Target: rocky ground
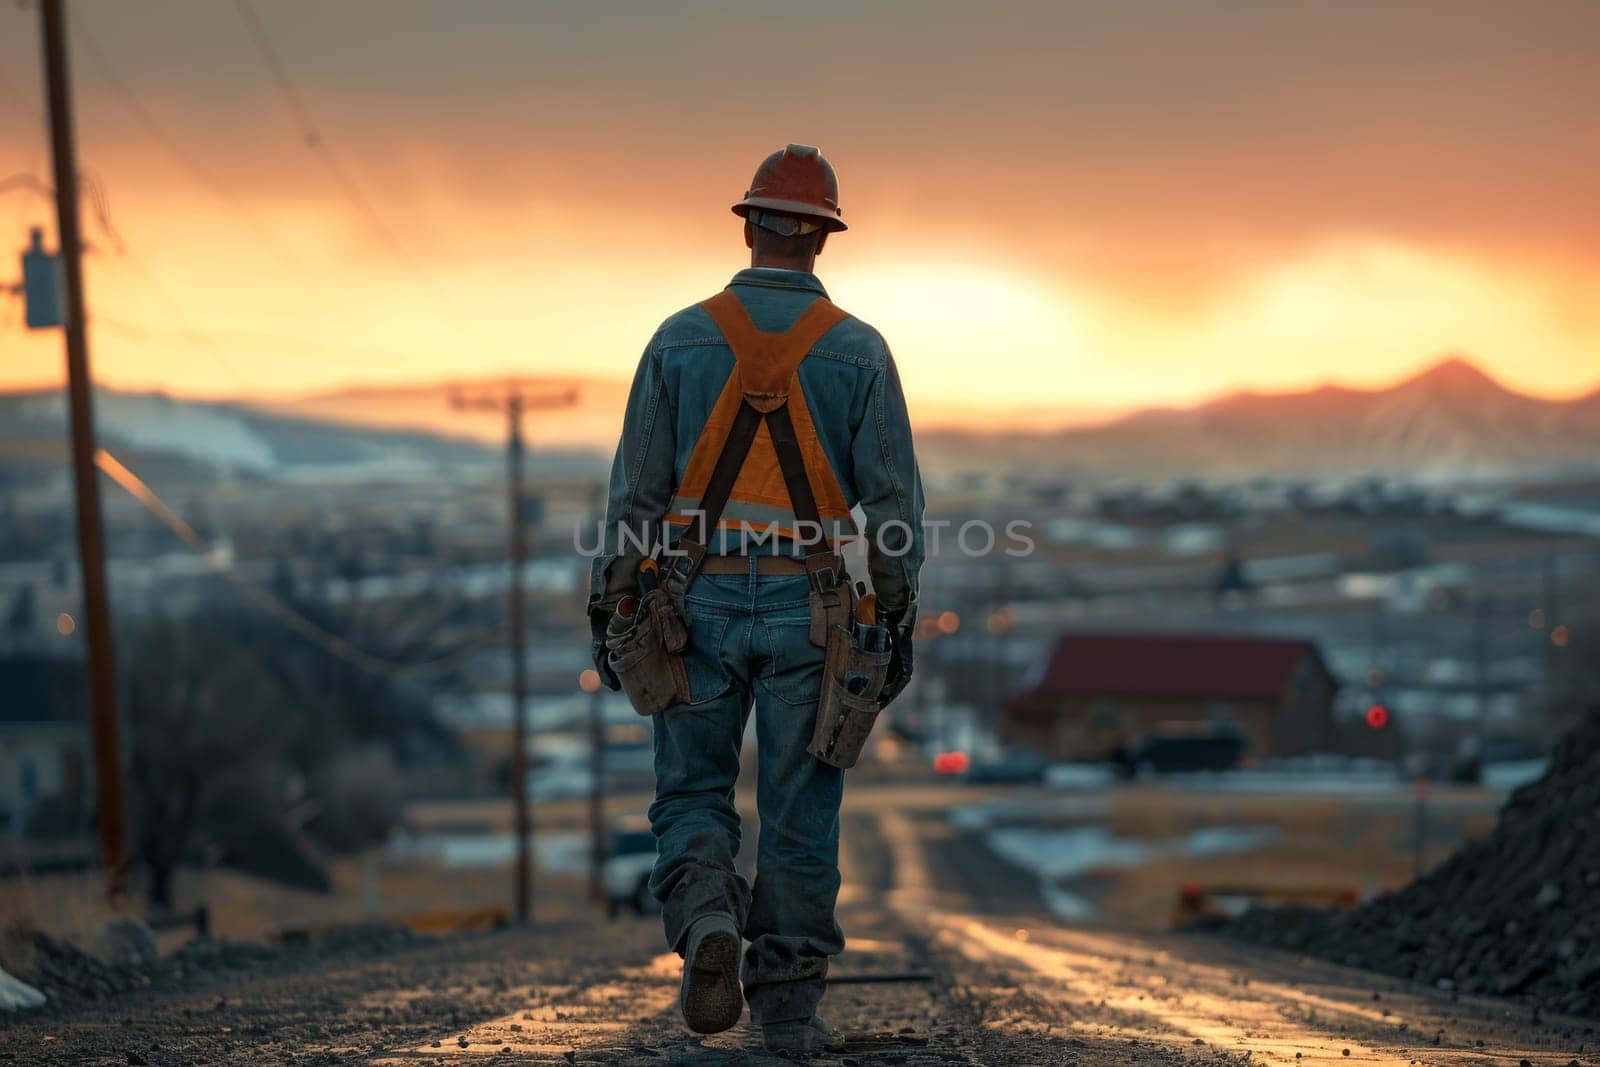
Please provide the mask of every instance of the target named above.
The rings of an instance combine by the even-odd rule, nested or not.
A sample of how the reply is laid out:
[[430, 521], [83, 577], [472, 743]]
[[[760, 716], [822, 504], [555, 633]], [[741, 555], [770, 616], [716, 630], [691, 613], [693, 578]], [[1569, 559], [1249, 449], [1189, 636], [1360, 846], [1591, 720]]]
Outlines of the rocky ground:
[[[1600, 1034], [1576, 1021], [1508, 1015], [1502, 1004], [1418, 993], [1393, 980], [1379, 980], [1270, 953], [1255, 958], [1219, 941], [1180, 938], [1173, 944], [1052, 929], [1004, 928], [989, 920], [940, 914], [935, 925], [916, 933], [894, 911], [852, 907], [853, 928], [865, 931], [842, 961], [825, 1004], [846, 1046], [813, 1062], [829, 1065], [1074, 1064], [1083, 1067], [1117, 1064], [1593, 1064]], [[685, 1033], [675, 1011], [677, 958], [660, 953], [659, 932], [646, 920], [447, 938], [361, 959], [328, 956], [315, 965], [196, 974], [180, 989], [149, 989], [25, 1018], [0, 1031], [0, 1061], [49, 1065], [602, 1063], [779, 1065], [746, 1026], [702, 1041]]]
[[1594, 710], [1557, 747], [1546, 775], [1512, 795], [1491, 835], [1465, 846], [1414, 884], [1345, 913], [1290, 910], [1252, 912], [1227, 928], [1231, 936], [1254, 943], [1274, 945], [1406, 978], [1441, 989], [1522, 997], [1544, 1010], [1600, 1017], [1600, 709]]
[[193, 939], [168, 956], [158, 956], [154, 938], [141, 924], [121, 919], [112, 923], [89, 950], [36, 931], [17, 929], [6, 933], [3, 960], [45, 996], [55, 1013], [87, 1008], [136, 992], [178, 992], [200, 985], [267, 974], [303, 971], [362, 959], [417, 944], [421, 940], [406, 927], [371, 925], [342, 929], [309, 944], [283, 946], [218, 939]]
[[[942, 822], [886, 809], [851, 817], [841, 918], [852, 944], [837, 964], [824, 1008], [845, 1046], [813, 1061], [829, 1067], [972, 1064], [1017, 1065], [1424, 1064], [1436, 1067], [1600, 1064], [1598, 1024], [1371, 974], [1217, 938], [1079, 931], [1053, 923], [1016, 872], [941, 835]], [[585, 920], [496, 933], [424, 940], [370, 929], [312, 947], [191, 949], [158, 965], [122, 962], [106, 975], [54, 946], [42, 947], [32, 978], [60, 986], [51, 1007], [0, 1023], [0, 1062], [59, 1065], [583, 1063], [634, 1064], [779, 1064], [745, 1025], [703, 1041], [685, 1033], [676, 1011], [678, 960], [665, 952], [656, 922]]]

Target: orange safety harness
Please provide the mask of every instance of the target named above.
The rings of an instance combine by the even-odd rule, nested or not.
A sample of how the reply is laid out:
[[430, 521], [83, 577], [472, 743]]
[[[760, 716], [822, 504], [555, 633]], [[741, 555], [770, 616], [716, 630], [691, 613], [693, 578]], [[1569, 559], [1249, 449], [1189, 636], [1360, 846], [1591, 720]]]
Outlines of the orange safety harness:
[[[739, 529], [741, 523], [804, 541], [806, 569], [815, 588], [827, 589], [843, 576], [826, 531], [854, 527], [844, 493], [820, 442], [798, 378], [798, 365], [826, 332], [849, 315], [823, 297], [815, 299], [784, 333], [770, 333], [757, 328], [739, 298], [729, 289], [701, 303], [734, 353], [735, 365], [695, 445], [665, 521], [687, 527], [670, 571], [686, 586], [698, 570], [713, 530]], [[801, 523], [815, 531], [811, 537], [799, 536]]]
[[757, 330], [739, 299], [727, 291], [701, 304], [722, 331], [736, 363], [691, 454], [686, 475], [668, 515], [669, 521], [694, 526], [681, 536], [662, 577], [643, 596], [631, 626], [607, 644], [609, 661], [636, 712], [654, 716], [692, 698], [684, 658], [690, 631], [683, 600], [706, 558], [710, 535], [722, 529], [729, 504], [789, 507], [791, 534], [804, 524], [816, 531], [815, 537], [796, 537], [804, 546], [804, 567], [810, 588], [809, 642], [825, 650], [809, 752], [824, 763], [843, 769], [854, 765], [882, 708], [879, 699], [893, 655], [887, 633], [870, 618], [858, 618], [856, 593], [823, 526], [823, 518], [850, 520], [845, 498], [815, 430], [798, 377], [798, 367], [821, 337], [847, 315], [822, 297], [812, 302], [783, 334]]

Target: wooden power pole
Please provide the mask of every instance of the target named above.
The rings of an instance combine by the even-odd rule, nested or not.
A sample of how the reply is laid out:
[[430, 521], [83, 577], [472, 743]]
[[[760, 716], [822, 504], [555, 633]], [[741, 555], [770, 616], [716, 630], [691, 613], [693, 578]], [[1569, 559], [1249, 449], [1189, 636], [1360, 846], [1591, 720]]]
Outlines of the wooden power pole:
[[53, 161], [54, 188], [65, 294], [65, 329], [73, 473], [76, 495], [76, 530], [80, 556], [89, 672], [90, 720], [94, 750], [97, 830], [108, 896], [115, 901], [126, 893], [128, 869], [127, 828], [119, 733], [114, 653], [105, 570], [103, 526], [95, 460], [96, 450], [87, 331], [87, 309], [81, 261], [82, 246], [69, 71], [67, 61], [64, 0], [41, 0], [42, 47]]
[[497, 396], [468, 397], [456, 393], [450, 401], [457, 410], [504, 412], [508, 423], [508, 500], [510, 515], [510, 580], [508, 596], [509, 640], [512, 668], [512, 720], [511, 793], [516, 851], [513, 893], [516, 919], [519, 924], [529, 923], [532, 913], [532, 825], [527, 791], [528, 755], [527, 751], [526, 670], [524, 651], [525, 609], [522, 575], [526, 558], [526, 511], [523, 490], [524, 437], [521, 417], [528, 409], [569, 407], [577, 401], [576, 391], [550, 396], [529, 396], [513, 383]]

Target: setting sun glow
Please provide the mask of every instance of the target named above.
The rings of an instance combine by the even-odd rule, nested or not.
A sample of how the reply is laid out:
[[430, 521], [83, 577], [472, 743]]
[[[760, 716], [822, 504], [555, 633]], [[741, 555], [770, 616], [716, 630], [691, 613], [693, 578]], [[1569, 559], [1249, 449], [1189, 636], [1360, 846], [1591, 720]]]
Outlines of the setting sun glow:
[[[586, 386], [583, 405], [544, 421], [546, 439], [604, 444], [645, 341], [665, 316], [716, 291], [747, 258], [729, 207], [762, 154], [789, 139], [820, 143], [839, 169], [847, 231], [830, 241], [817, 269], [839, 304], [880, 328], [895, 353], [916, 422], [1007, 429], [1093, 422], [1148, 405], [1190, 405], [1229, 391], [1386, 386], [1457, 352], [1516, 390], [1569, 397], [1600, 387], [1600, 275], [1592, 197], [1577, 178], [1600, 164], [1592, 141], [1526, 115], [1589, 114], [1600, 102], [1582, 32], [1535, 31], [1507, 7], [1448, 23], [1404, 14], [1285, 12], [1250, 49], [1202, 11], [1168, 13], [1179, 51], [1156, 49], [1122, 12], [1034, 8], [991, 17], [947, 12], [909, 29], [885, 9], [786, 30], [836, 69], [867, 72], [778, 95], [723, 90], [762, 82], [771, 72], [728, 37], [737, 19], [663, 20], [644, 7], [627, 17], [552, 20], [537, 6], [497, 5], [493, 22], [418, 4], [391, 8], [377, 36], [359, 5], [321, 11], [287, 5], [270, 13], [304, 99], [356, 189], [342, 188], [304, 141], [234, 21], [197, 2], [146, 10], [84, 0], [77, 28], [115, 69], [79, 64], [78, 136], [105, 209], [88, 212], [95, 373], [107, 386], [293, 402], [350, 386], [415, 385], [513, 374], [568, 378]], [[31, 11], [0, 11], [0, 149], [18, 171], [44, 173]], [[60, 337], [20, 330], [12, 307], [0, 319], [0, 389], [60, 383]], [[49, 203], [18, 186], [0, 204], [14, 256], [35, 224], [55, 243]], [[1458, 53], [1479, 56], [1470, 82], [1433, 64]]]

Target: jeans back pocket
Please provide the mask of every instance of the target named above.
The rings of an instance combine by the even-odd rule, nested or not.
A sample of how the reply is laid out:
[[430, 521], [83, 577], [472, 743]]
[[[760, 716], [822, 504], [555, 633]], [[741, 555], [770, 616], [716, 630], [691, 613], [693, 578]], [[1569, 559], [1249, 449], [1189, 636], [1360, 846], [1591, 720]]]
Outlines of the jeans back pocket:
[[814, 705], [820, 696], [823, 677], [824, 650], [811, 643], [809, 613], [759, 618], [759, 624], [765, 637], [768, 660], [759, 683], [768, 693], [787, 704], [798, 707]]

